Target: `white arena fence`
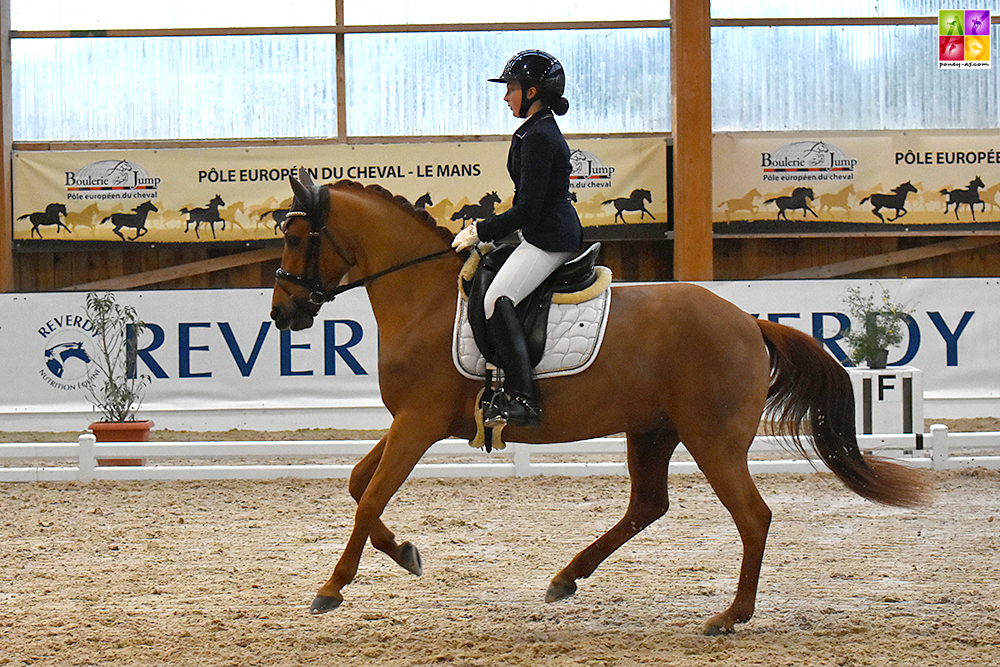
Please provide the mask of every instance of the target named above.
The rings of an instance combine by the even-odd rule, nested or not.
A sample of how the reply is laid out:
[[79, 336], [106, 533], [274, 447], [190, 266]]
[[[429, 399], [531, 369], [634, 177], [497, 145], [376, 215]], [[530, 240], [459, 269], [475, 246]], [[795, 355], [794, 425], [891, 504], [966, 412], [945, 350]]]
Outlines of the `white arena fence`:
[[[354, 464], [376, 444], [375, 440], [96, 443], [93, 434], [82, 434], [76, 443], [28, 443], [0, 444], [0, 482], [123, 480], [207, 480], [301, 478], [317, 479], [349, 477]], [[627, 475], [624, 436], [560, 444], [536, 445], [509, 443], [505, 449], [488, 453], [470, 448], [466, 441], [449, 439], [433, 445], [411, 475], [417, 477], [522, 477], [536, 475]], [[973, 467], [1000, 469], [1000, 432], [952, 433], [944, 425], [933, 425], [929, 434], [858, 435], [862, 451], [905, 460], [909, 465], [937, 470]], [[787, 451], [777, 437], [757, 437], [750, 451], [750, 473], [794, 472], [803, 473], [828, 470], [821, 461], [814, 459], [776, 459], [765, 455]], [[680, 446], [669, 471], [678, 474], [699, 472], [697, 466]], [[98, 465], [98, 459], [144, 459], [143, 466]], [[349, 461], [341, 463], [304, 463], [300, 462], [333, 458]], [[612, 457], [616, 460], [545, 460], [573, 458], [599, 459]], [[244, 463], [248, 459], [267, 459], [267, 463]], [[18, 461], [31, 463], [18, 467]], [[62, 465], [74, 461], [77, 465]]]

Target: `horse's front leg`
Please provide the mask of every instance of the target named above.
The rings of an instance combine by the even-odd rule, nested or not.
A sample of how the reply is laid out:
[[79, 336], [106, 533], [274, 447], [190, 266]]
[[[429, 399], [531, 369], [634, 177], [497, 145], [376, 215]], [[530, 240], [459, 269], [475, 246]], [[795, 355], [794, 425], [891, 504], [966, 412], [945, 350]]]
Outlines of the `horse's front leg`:
[[[370, 538], [372, 546], [386, 554], [402, 567], [413, 574], [419, 576], [423, 573], [419, 552], [415, 546], [409, 542], [398, 544], [395, 539], [395, 535], [379, 518], [373, 526]], [[382, 457], [385, 448], [387, 437], [383, 437], [379, 443], [356, 465], [352, 471], [349, 484], [349, 492], [356, 501], [360, 501], [371, 480]]]
[[367, 486], [359, 499], [352, 533], [331, 577], [319, 590], [309, 610], [315, 614], [323, 613], [337, 608], [343, 601], [342, 588], [351, 582], [356, 574], [365, 543], [381, 523], [380, 517], [386, 505], [408, 476], [425, 451], [436, 441], [447, 435], [447, 426], [432, 428], [420, 414], [414, 414], [412, 419], [398, 413], [387, 435], [380, 459]]

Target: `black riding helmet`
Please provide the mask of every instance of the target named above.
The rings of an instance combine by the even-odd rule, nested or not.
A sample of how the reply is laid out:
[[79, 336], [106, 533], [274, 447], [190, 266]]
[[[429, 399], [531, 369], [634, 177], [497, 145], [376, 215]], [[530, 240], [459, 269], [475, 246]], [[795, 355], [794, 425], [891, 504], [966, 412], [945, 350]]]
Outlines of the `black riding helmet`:
[[[525, 50], [514, 55], [507, 63], [499, 77], [489, 79], [489, 81], [500, 83], [519, 82], [524, 93], [518, 115], [523, 118], [533, 102], [539, 99], [559, 115], [565, 114], [568, 109], [568, 102], [562, 97], [565, 86], [565, 75], [562, 65], [554, 56], [539, 50]], [[538, 97], [529, 99], [526, 93], [531, 86], [538, 90]]]

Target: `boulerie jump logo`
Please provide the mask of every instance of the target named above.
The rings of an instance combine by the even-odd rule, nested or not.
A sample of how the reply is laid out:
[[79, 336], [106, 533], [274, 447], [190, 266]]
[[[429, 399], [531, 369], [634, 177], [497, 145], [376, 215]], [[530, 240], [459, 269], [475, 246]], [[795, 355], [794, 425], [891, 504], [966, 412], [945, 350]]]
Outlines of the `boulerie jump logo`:
[[938, 25], [938, 46], [939, 68], [990, 68], [990, 36], [991, 16], [989, 10], [973, 9], [971, 10], [940, 10]]

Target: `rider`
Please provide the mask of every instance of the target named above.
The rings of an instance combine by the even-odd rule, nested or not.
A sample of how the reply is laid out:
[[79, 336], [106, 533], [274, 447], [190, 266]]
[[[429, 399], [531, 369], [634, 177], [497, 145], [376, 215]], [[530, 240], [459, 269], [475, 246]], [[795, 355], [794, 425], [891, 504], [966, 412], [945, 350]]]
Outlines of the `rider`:
[[509, 210], [464, 229], [456, 235], [453, 247], [460, 251], [480, 241], [496, 241], [517, 231], [521, 241], [497, 274], [485, 296], [484, 304], [490, 336], [498, 342], [497, 349], [502, 358], [506, 404], [500, 412], [504, 421], [532, 427], [540, 423], [541, 414], [523, 329], [514, 308], [557, 268], [577, 254], [582, 246], [582, 228], [578, 215], [570, 202], [569, 181], [571, 170], [568, 145], [557, 125], [553, 114], [564, 115], [570, 104], [563, 95], [565, 83], [564, 69], [555, 57], [542, 51], [526, 49], [509, 59], [501, 75], [488, 81], [506, 84], [505, 100], [516, 117], [526, 119], [513, 135], [507, 161], [508, 172], [515, 186], [513, 205]]

